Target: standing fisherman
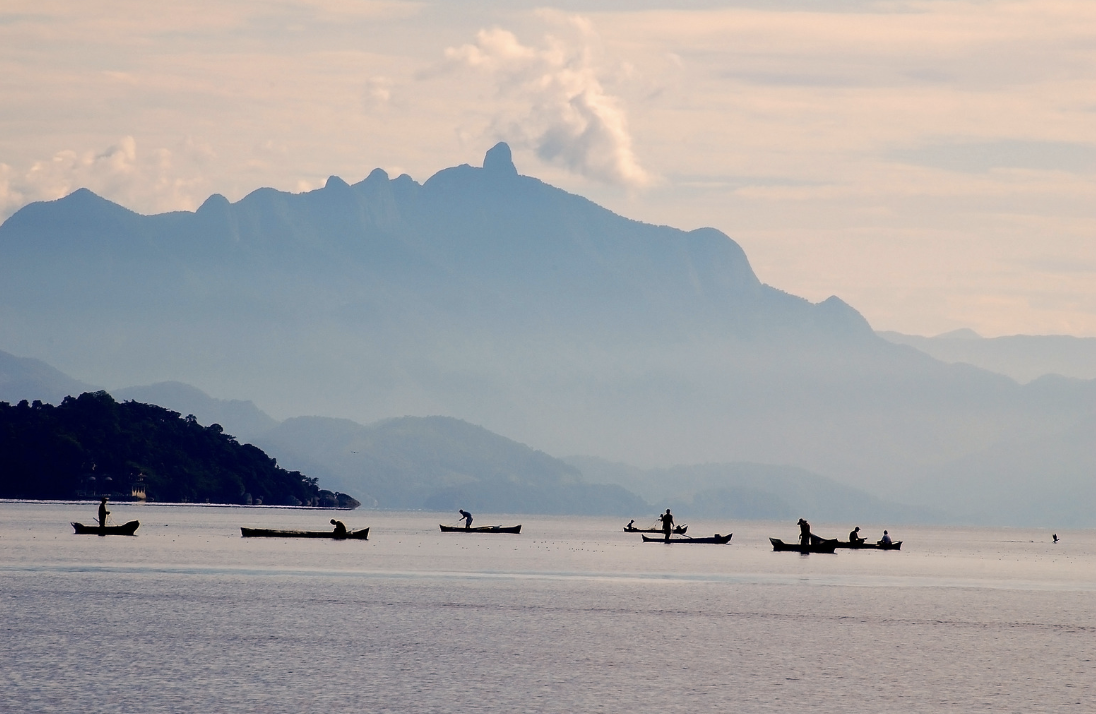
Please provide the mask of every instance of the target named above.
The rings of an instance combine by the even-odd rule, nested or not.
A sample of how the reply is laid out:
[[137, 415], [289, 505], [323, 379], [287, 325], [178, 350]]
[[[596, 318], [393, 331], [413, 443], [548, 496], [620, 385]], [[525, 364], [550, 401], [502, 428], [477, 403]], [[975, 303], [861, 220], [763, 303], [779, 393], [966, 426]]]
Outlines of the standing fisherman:
[[804, 519], [800, 518], [798, 522], [801, 531], [800, 540], [801, 546], [805, 548], [811, 546], [811, 525]]
[[662, 529], [664, 533], [665, 541], [670, 541], [670, 536], [674, 526], [674, 519], [669, 509], [667, 509], [665, 514], [661, 515], [660, 519], [662, 522]]
[[108, 497], [103, 496], [98, 508], [98, 519], [100, 528], [105, 528], [107, 524], [107, 516], [111, 513], [107, 508]]
[[472, 514], [460, 508], [459, 513], [462, 519], [466, 521], [465, 526], [465, 530], [470, 530], [473, 519]]

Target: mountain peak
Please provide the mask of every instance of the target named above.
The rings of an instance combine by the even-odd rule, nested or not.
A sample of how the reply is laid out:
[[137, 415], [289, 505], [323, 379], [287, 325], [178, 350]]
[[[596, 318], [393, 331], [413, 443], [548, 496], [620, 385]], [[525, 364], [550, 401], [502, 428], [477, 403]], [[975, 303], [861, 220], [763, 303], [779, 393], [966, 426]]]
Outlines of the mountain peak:
[[363, 182], [378, 182], [382, 181], [386, 183], [389, 181], [389, 176], [387, 172], [380, 168], [374, 168]]
[[218, 193], [214, 193], [209, 196], [196, 211], [196, 213], [206, 213], [216, 209], [223, 210], [231, 204], [226, 197]]
[[512, 155], [510, 147], [504, 142], [499, 142], [486, 153], [483, 165], [483, 169], [490, 174], [502, 176], [516, 176], [517, 172], [512, 160]]

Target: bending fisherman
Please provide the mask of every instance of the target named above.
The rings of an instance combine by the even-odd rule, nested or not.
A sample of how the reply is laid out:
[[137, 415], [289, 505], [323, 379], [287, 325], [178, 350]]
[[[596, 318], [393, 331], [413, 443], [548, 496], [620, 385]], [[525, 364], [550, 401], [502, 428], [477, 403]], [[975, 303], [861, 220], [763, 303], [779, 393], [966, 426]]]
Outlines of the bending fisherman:
[[344, 523], [335, 519], [331, 519], [330, 522], [334, 527], [334, 536], [337, 538], [342, 538], [346, 537], [347, 533], [347, 529]]
[[472, 514], [460, 508], [459, 513], [462, 519], [466, 521], [465, 525], [465, 529], [470, 530], [473, 519]]

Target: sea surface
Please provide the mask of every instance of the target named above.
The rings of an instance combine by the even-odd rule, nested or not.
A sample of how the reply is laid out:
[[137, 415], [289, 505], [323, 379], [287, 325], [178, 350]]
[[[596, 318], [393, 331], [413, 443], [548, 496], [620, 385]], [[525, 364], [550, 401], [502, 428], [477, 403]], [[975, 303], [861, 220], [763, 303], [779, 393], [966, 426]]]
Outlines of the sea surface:
[[[1049, 530], [891, 527], [901, 552], [773, 553], [768, 536], [796, 539], [796, 523], [688, 521], [690, 536], [735, 533], [728, 546], [647, 544], [621, 530], [626, 519], [476, 514], [476, 524], [523, 524], [522, 535], [441, 534], [438, 523], [455, 524], [455, 514], [160, 505], [112, 504], [113, 519], [142, 521], [135, 537], [73, 535], [69, 521], [94, 522], [95, 503], [0, 503], [0, 711], [7, 712], [711, 712], [1096, 712], [1096, 531], [1060, 531], [1056, 546]], [[239, 526], [324, 530], [332, 517], [372, 530], [368, 541], [242, 539]], [[813, 524], [821, 536], [845, 536], [853, 525], [875, 540], [885, 524]]]

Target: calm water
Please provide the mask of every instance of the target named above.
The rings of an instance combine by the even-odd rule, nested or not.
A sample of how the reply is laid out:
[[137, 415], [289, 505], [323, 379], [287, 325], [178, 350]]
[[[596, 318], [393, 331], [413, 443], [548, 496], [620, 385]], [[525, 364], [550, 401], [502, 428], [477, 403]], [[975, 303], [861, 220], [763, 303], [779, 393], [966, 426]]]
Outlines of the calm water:
[[[477, 515], [476, 524], [523, 523], [523, 535], [442, 535], [436, 524], [454, 522], [453, 514], [349, 512], [339, 516], [350, 528], [373, 527], [368, 543], [239, 538], [239, 525], [325, 529], [333, 511], [113, 504], [116, 520], [141, 519], [137, 537], [74, 536], [68, 521], [94, 522], [94, 504], [0, 503], [0, 712], [21, 712], [782, 712], [1096, 711], [1096, 531], [1059, 532], [1064, 541], [1052, 546], [1049, 531], [893, 528], [902, 552], [843, 552], [830, 556], [771, 552], [767, 536], [795, 539], [795, 523], [689, 521], [691, 535], [734, 532], [731, 546], [649, 546], [620, 530], [625, 519]], [[844, 535], [854, 524], [814, 525], [820, 535]], [[882, 529], [859, 523], [871, 539]]]

